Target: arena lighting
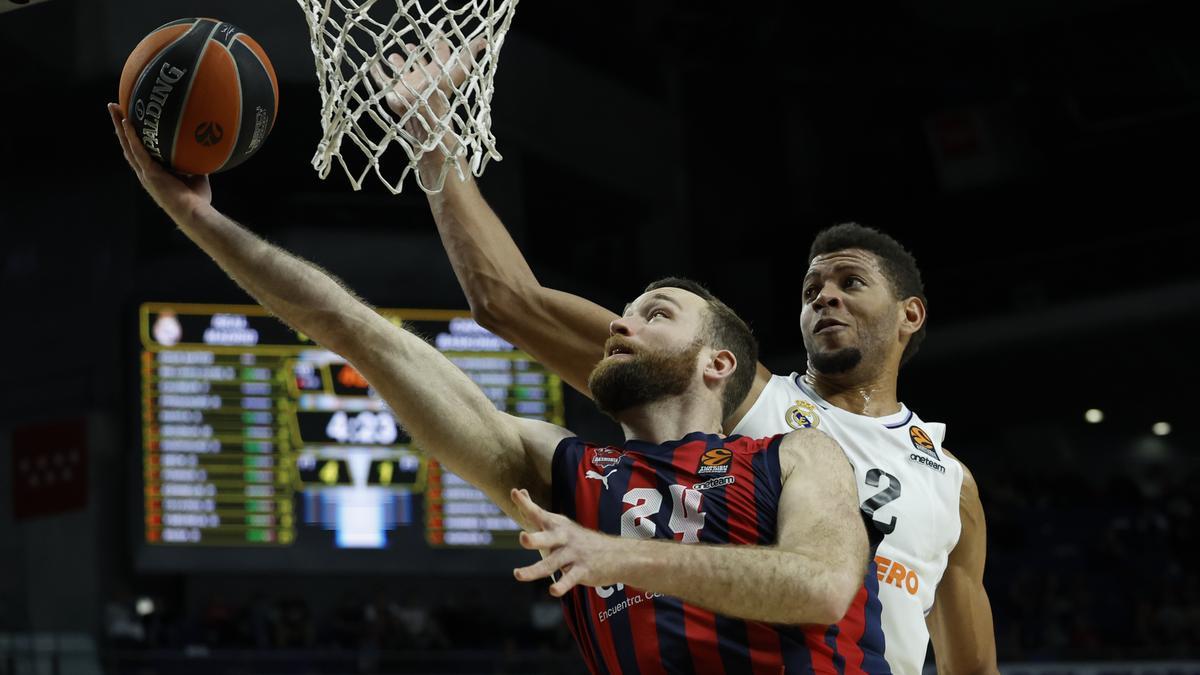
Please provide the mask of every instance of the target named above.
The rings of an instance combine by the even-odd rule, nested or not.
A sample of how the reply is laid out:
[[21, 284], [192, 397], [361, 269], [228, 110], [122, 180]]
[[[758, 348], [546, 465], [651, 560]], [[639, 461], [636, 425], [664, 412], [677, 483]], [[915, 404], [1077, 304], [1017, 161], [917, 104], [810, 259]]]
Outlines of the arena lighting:
[[136, 613], [140, 616], [147, 616], [153, 613], [155, 609], [154, 601], [149, 597], [141, 597], [137, 599], [135, 606]]
[[1152, 428], [1152, 432], [1157, 436], [1165, 436], [1171, 433], [1171, 425], [1166, 422], [1156, 422]]
[[1095, 424], [1102, 422], [1104, 418], [1104, 414], [1101, 410], [1094, 408], [1085, 411], [1085, 420], [1090, 423]]

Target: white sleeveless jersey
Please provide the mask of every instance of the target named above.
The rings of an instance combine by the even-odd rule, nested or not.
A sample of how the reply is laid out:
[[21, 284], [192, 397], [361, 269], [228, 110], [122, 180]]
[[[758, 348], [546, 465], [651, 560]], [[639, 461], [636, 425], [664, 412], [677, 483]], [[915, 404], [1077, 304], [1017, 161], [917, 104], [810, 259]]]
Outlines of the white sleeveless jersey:
[[877, 418], [855, 414], [836, 407], [822, 399], [795, 373], [788, 377], [775, 374], [733, 433], [755, 438], [775, 435], [806, 427], [825, 432], [840, 444], [855, 468], [861, 502], [884, 535], [875, 559], [885, 645], [885, 658], [895, 674], [918, 675], [923, 669], [929, 638], [924, 616], [932, 609], [936, 589], [960, 535], [959, 498], [963, 477], [962, 465], [942, 451], [945, 425], [924, 422], [902, 404], [899, 413]]

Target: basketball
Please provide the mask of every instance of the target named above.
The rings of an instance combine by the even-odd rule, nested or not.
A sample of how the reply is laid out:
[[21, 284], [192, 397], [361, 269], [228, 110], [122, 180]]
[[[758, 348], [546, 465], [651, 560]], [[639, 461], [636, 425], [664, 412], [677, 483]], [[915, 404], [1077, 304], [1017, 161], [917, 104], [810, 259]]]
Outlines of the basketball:
[[258, 150], [273, 127], [277, 115], [278, 85], [274, 69], [261, 45], [230, 23], [204, 18], [186, 18], [167, 23], [143, 38], [127, 59], [120, 77], [119, 103], [151, 156], [176, 172], [187, 174], [213, 174], [240, 165]]

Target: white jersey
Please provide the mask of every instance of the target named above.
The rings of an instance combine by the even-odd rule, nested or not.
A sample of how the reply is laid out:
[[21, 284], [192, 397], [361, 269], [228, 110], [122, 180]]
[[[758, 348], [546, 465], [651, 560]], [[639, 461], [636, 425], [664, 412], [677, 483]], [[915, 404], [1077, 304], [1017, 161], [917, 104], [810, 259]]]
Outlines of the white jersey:
[[841, 445], [854, 467], [864, 511], [872, 514], [876, 525], [885, 535], [875, 557], [886, 659], [894, 674], [916, 675], [922, 672], [929, 640], [925, 616], [932, 608], [936, 589], [960, 535], [959, 498], [963, 477], [963, 466], [942, 451], [945, 425], [924, 422], [902, 404], [899, 412], [882, 418], [859, 415], [837, 408], [820, 397], [796, 372], [787, 377], [775, 374], [732, 433], [755, 438], [770, 436], [801, 428], [812, 428], [825, 432]]

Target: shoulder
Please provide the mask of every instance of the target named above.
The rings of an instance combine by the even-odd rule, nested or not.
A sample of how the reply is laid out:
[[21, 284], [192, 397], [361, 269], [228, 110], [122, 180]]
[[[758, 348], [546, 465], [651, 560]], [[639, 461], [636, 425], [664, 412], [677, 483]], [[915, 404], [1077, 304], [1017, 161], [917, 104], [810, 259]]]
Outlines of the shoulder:
[[533, 445], [542, 446], [552, 450], [564, 439], [575, 437], [574, 433], [564, 427], [548, 422], [518, 417], [509, 415], [512, 422], [518, 430], [523, 440], [527, 446]]
[[964, 553], [974, 549], [982, 550], [986, 537], [986, 522], [977, 482], [973, 474], [963, 462], [943, 447], [944, 454], [956, 461], [962, 470], [963, 477], [959, 495], [959, 506], [960, 530], [959, 545], [955, 547], [957, 552]]
[[[962, 470], [962, 482], [960, 490], [960, 504], [965, 507], [971, 505], [980, 505], [979, 490], [978, 485], [973, 474], [964, 462], [949, 450], [943, 446], [941, 450], [947, 457], [955, 461]], [[982, 507], [979, 506], [979, 511], [982, 512]]]
[[791, 431], [782, 437], [779, 446], [781, 469], [785, 479], [791, 474], [798, 471], [811, 475], [819, 476], [829, 470], [853, 469], [841, 446], [833, 438], [821, 431], [809, 428], [805, 428]]

